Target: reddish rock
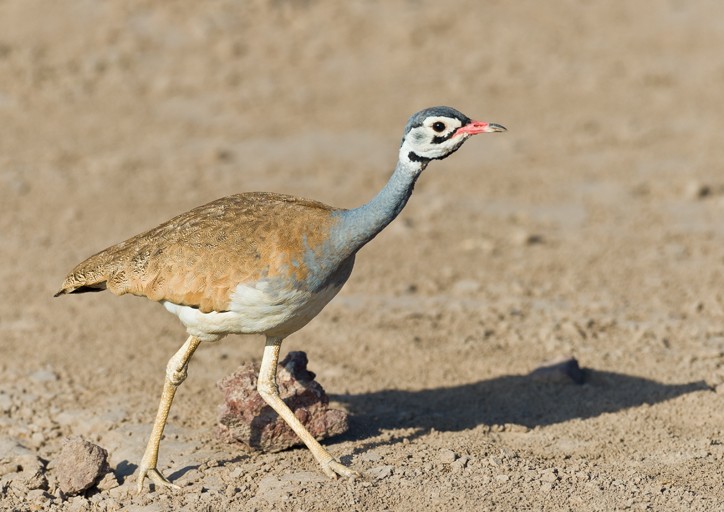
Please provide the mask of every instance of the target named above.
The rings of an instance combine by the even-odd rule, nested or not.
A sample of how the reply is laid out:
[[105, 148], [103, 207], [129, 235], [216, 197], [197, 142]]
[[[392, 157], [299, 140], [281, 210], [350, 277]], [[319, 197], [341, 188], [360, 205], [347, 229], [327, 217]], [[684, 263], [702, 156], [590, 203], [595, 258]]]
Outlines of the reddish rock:
[[[219, 409], [219, 436], [229, 442], [238, 441], [252, 451], [277, 452], [303, 443], [287, 425], [263, 400], [256, 389], [259, 368], [252, 363], [245, 363], [235, 372], [216, 383], [226, 398]], [[277, 369], [277, 382], [281, 397], [313, 436], [319, 440], [343, 433], [348, 430], [348, 414], [344, 411], [329, 408], [329, 399], [321, 385], [315, 381], [315, 374], [307, 370], [308, 359], [304, 352], [290, 352], [285, 359], [280, 362]]]
[[110, 470], [107, 460], [108, 452], [101, 447], [79, 438], [75, 438], [66, 442], [53, 464], [60, 489], [67, 495], [73, 495], [81, 493], [94, 485]]

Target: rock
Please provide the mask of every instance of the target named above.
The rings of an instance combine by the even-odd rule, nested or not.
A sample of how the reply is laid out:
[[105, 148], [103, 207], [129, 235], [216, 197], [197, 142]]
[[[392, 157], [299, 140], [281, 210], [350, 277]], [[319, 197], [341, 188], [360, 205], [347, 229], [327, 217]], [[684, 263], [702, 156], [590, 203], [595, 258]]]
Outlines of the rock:
[[458, 473], [463, 471], [467, 465], [470, 459], [466, 456], [462, 456], [450, 464], [451, 470], [452, 468], [453, 473]]
[[573, 382], [577, 384], [583, 384], [585, 380], [585, 376], [576, 359], [572, 357], [562, 357], [545, 363], [534, 370], [529, 374], [532, 378], [539, 381], [560, 383]]
[[541, 244], [545, 242], [544, 238], [542, 235], [525, 231], [516, 231], [512, 236], [512, 240], [516, 245], [525, 246], [529, 246]]
[[438, 461], [445, 464], [451, 464], [458, 458], [457, 454], [453, 451], [449, 449], [443, 448], [438, 453]]
[[31, 503], [39, 505], [47, 505], [52, 498], [54, 497], [42, 489], [35, 489], [27, 492], [26, 496], [26, 500]]
[[695, 181], [687, 183], [685, 190], [685, 195], [687, 199], [693, 199], [693, 200], [706, 198], [712, 194], [712, 188], [707, 184], [700, 183]]
[[53, 462], [53, 470], [56, 475], [60, 489], [67, 495], [76, 495], [88, 489], [97, 483], [110, 469], [108, 463], [108, 452], [101, 447], [79, 438], [67, 440], [60, 453]]
[[544, 482], [553, 483], [559, 481], [558, 472], [556, 469], [547, 469], [542, 472], [541, 476], [541, 480]]
[[98, 489], [102, 491], [106, 491], [114, 488], [119, 486], [119, 482], [113, 472], [109, 471], [100, 480], [96, 485]]
[[[252, 362], [241, 366], [237, 371], [218, 382], [217, 385], [224, 394], [224, 402], [219, 409], [219, 437], [229, 442], [240, 442], [250, 450], [268, 452], [277, 452], [302, 443], [293, 431], [264, 401], [257, 391], [257, 378], [259, 369]], [[314, 373], [307, 371], [308, 358], [304, 352], [290, 352], [284, 360], [280, 362], [277, 371], [277, 382], [281, 397], [314, 437], [319, 440], [343, 433], [348, 430], [348, 414], [344, 411], [329, 408], [329, 399], [321, 385], [316, 382]]]

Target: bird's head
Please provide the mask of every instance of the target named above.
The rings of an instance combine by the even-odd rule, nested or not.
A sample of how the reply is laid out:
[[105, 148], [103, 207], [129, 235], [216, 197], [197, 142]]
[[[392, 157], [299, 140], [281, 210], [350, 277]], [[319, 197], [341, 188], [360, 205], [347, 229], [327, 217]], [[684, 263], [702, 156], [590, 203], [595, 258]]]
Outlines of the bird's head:
[[474, 121], [453, 108], [442, 106], [425, 109], [413, 115], [406, 125], [400, 150], [400, 159], [415, 163], [424, 168], [430, 160], [436, 160], [443, 159], [457, 151], [470, 136], [480, 133], [507, 131], [503, 126], [492, 123]]

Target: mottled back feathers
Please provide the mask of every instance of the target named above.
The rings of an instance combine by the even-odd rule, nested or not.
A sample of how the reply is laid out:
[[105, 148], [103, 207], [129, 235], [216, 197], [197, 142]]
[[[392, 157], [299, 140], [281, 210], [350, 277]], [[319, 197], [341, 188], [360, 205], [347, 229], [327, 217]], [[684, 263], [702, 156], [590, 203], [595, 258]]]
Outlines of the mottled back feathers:
[[78, 265], [66, 278], [58, 294], [106, 289], [118, 295], [129, 293], [146, 297], [155, 301], [165, 301], [196, 307], [205, 312], [228, 310], [230, 296], [239, 283], [253, 283], [263, 278], [279, 277], [302, 286], [310, 271], [305, 264], [305, 253], [320, 246], [328, 237], [331, 228], [339, 219], [333, 214], [338, 210], [319, 202], [273, 193], [246, 193], [226, 197], [188, 211], [155, 228], [99, 252]]

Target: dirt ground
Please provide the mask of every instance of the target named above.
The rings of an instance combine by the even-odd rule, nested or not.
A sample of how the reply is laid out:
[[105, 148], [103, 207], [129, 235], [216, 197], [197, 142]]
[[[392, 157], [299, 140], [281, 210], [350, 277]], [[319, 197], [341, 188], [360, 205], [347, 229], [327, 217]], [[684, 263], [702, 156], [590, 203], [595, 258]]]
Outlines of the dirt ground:
[[[167, 2], [1, 0], [0, 5], [0, 277], [0, 509], [20, 511], [325, 510], [576, 510], [724, 511], [724, 58], [724, 4], [716, 1], [382, 2], [263, 1]], [[306, 449], [252, 456], [216, 437], [216, 420], [222, 396], [215, 383], [246, 361], [260, 361], [263, 339], [234, 336], [200, 347], [173, 407], [158, 467], [183, 489], [135, 493], [135, 475], [159, 398], [166, 362], [186, 338], [179, 321], [146, 299], [97, 294], [52, 299], [67, 271], [88, 255], [204, 202], [235, 192], [261, 190], [290, 193], [349, 208], [364, 203], [382, 187], [394, 166], [402, 129], [410, 113], [439, 103], [455, 107], [474, 118], [504, 124], [509, 132], [472, 138], [453, 158], [430, 164], [402, 216], [360, 253], [354, 274], [342, 292], [311, 324], [285, 341], [283, 352], [302, 350], [335, 404], [351, 412], [351, 431], [325, 443], [334, 455], [367, 475], [359, 481], [327, 481]], [[106, 448], [119, 486], [68, 498], [59, 491], [53, 463], [66, 439], [79, 436]], [[548, 360], [573, 355], [585, 370], [585, 384], [534, 379], [529, 373]], [[17, 460], [18, 453], [39, 463], [33, 479]]]

